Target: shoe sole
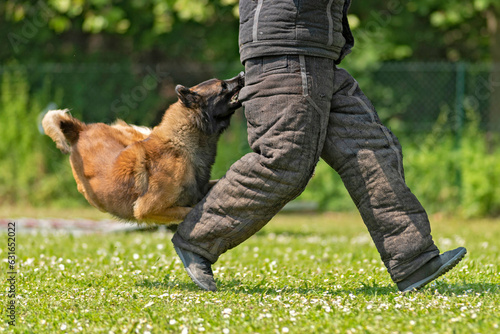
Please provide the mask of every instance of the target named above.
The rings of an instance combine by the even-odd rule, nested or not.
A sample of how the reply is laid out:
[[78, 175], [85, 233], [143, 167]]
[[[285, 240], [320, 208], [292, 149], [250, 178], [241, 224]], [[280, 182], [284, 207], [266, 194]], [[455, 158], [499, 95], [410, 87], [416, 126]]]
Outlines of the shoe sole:
[[184, 256], [183, 256], [181, 251], [176, 247], [174, 245], [174, 248], [177, 254], [181, 260], [188, 275], [197, 286], [202, 289], [206, 291], [217, 291], [215, 290], [210, 289], [199, 281], [193, 274], [190, 269], [186, 266], [186, 262]]
[[466, 248], [462, 248], [456, 255], [443, 265], [433, 274], [411, 285], [405, 289], [401, 291], [404, 294], [413, 291], [419, 290], [427, 284], [434, 280], [443, 275], [453, 268], [463, 259], [467, 252]]

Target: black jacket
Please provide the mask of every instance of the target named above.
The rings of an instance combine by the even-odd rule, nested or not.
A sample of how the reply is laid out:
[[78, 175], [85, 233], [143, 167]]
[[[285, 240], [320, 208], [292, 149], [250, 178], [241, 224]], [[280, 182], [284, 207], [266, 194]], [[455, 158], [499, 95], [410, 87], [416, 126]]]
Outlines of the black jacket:
[[351, 0], [240, 0], [239, 8], [240, 12], [240, 34], [239, 38], [240, 58], [242, 63], [249, 58], [265, 56], [289, 54], [300, 54], [330, 58], [339, 63], [342, 58], [349, 53], [354, 43], [347, 19], [347, 13]]

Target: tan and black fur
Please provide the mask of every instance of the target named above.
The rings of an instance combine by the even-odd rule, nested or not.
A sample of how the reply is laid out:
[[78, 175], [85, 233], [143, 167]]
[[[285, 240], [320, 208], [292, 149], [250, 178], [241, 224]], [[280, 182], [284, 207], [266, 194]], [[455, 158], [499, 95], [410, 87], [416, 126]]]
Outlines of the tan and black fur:
[[217, 142], [221, 133], [229, 126], [230, 117], [241, 105], [237, 99], [237, 95], [244, 83], [243, 72], [236, 77], [225, 81], [214, 79], [206, 81], [189, 89], [179, 84], [176, 89], [179, 100], [167, 109], [160, 124], [152, 129], [130, 125], [120, 120], [111, 126], [102, 123], [86, 124], [74, 118], [65, 110], [52, 110], [45, 115], [42, 122], [45, 133], [53, 139], [59, 149], [64, 153], [70, 153], [70, 161], [78, 189], [94, 207], [125, 220], [168, 224], [183, 219], [193, 206], [203, 198], [212, 184], [209, 180], [211, 168], [215, 160]]

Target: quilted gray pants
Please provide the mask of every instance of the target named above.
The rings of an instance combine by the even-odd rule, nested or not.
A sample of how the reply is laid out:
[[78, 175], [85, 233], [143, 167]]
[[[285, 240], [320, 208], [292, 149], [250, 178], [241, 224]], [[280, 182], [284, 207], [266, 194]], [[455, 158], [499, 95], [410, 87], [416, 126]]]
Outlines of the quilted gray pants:
[[351, 75], [335, 66], [331, 59], [303, 56], [279, 56], [251, 59], [246, 62], [246, 84], [240, 93], [248, 124], [248, 140], [253, 151], [236, 162], [179, 226], [172, 240], [175, 245], [202, 255], [214, 264], [222, 253], [238, 245], [261, 229], [283, 206], [302, 192], [306, 186], [320, 157], [339, 173], [362, 217], [388, 271], [395, 282], [402, 280], [439, 253], [430, 234], [430, 226], [426, 212], [404, 182], [401, 147], [396, 137], [381, 123], [373, 107]]

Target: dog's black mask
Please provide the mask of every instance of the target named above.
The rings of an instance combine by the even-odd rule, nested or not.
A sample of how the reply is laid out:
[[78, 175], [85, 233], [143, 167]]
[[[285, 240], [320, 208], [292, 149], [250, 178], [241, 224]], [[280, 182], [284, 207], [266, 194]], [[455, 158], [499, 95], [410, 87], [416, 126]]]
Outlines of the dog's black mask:
[[208, 134], [219, 134], [229, 126], [230, 119], [237, 108], [241, 107], [241, 103], [238, 98], [239, 93], [244, 84], [244, 73], [242, 72], [237, 76], [227, 80], [212, 79], [201, 83], [191, 88], [187, 88], [181, 85], [176, 86], [176, 92], [182, 104], [188, 108], [198, 113], [199, 117], [198, 124], [202, 130]]

